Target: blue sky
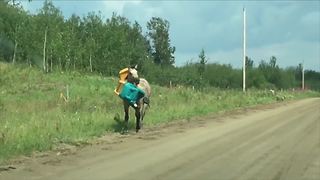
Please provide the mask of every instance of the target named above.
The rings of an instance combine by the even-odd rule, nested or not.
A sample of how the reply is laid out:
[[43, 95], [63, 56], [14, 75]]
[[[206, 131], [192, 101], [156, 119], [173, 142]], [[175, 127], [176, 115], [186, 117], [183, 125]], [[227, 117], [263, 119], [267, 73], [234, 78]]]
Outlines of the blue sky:
[[[96, 12], [100, 11], [104, 18], [110, 18], [113, 12], [126, 17], [132, 22], [137, 21], [145, 31], [147, 22], [154, 16], [166, 19], [170, 22], [170, 37], [172, 45], [176, 47], [175, 58], [176, 56], [176, 65], [182, 65], [189, 61], [196, 62], [202, 47], [211, 63], [216, 62], [226, 64], [230, 64], [235, 67], [240, 68], [242, 64], [243, 28], [243, 7], [246, 7], [247, 21], [247, 55], [254, 60], [256, 66], [262, 59], [269, 61], [270, 56], [277, 56], [279, 67], [295, 66], [304, 61], [305, 68], [320, 71], [320, 1], [189, 1], [87, 1], [83, 0], [77, 1], [57, 0], [52, 3], [60, 9], [65, 17], [69, 17], [73, 12], [81, 17], [92, 11]], [[43, 1], [37, 0], [31, 2], [23, 1], [21, 3], [26, 10], [35, 13], [42, 7]]]

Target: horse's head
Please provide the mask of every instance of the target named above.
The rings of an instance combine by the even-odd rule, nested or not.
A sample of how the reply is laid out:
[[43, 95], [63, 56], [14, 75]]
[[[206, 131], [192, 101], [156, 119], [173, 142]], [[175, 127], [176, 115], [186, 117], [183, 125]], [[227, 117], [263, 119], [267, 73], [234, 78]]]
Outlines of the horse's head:
[[139, 78], [137, 69], [137, 65], [133, 66], [129, 68], [129, 73], [127, 79], [127, 81], [132, 83], [139, 84]]

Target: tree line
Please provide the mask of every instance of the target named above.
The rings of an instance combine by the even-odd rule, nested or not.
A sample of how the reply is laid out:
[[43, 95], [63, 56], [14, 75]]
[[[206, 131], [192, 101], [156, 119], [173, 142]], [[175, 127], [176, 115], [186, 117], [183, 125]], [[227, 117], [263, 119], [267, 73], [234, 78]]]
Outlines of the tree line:
[[[176, 84], [195, 87], [199, 89], [210, 86], [225, 88], [242, 88], [242, 70], [234, 68], [230, 65], [214, 63], [209, 64], [203, 48], [200, 52], [197, 62], [186, 64], [180, 67], [175, 67], [175, 47], [171, 45], [169, 35], [170, 23], [166, 20], [159, 17], [153, 17], [146, 23], [147, 33], [143, 34], [141, 25], [136, 21], [132, 23], [126, 18], [113, 13], [111, 17], [104, 20], [101, 13], [91, 12], [82, 17], [74, 14], [67, 18], [63, 16], [61, 10], [53, 5], [49, 0], [44, 1], [43, 7], [35, 14], [30, 14], [14, 1], [0, 0], [0, 60], [14, 64], [18, 63], [41, 68], [46, 74], [55, 71], [76, 71], [98, 73], [108, 76], [116, 76], [121, 68], [128, 66], [138, 64], [140, 74], [148, 78], [151, 82], [163, 85]], [[280, 88], [285, 89], [301, 87], [302, 66], [281, 68], [277, 64], [277, 58], [272, 56], [269, 61], [261, 60], [256, 67], [253, 61], [248, 56], [246, 60], [247, 74], [247, 88]], [[320, 72], [305, 70], [306, 88], [320, 89]]]
[[68, 19], [64, 18], [61, 11], [50, 1], [44, 1], [44, 4], [37, 14], [33, 15], [28, 13], [18, 4], [13, 5], [8, 1], [0, 1], [1, 18], [0, 24], [1, 30], [0, 34], [1, 40], [1, 57], [4, 61], [15, 63], [19, 62], [31, 65], [37, 65], [47, 72], [57, 69], [67, 71], [69, 70], [94, 71], [108, 75], [114, 75], [119, 69], [131, 64], [137, 64], [142, 65], [149, 61], [157, 65], [166, 66], [174, 64], [174, 59], [173, 54], [175, 48], [170, 46], [169, 32], [169, 22], [160, 18], [153, 18], [147, 23], [148, 31], [147, 35], [143, 35], [142, 28], [137, 22], [131, 23], [127, 18], [114, 14], [109, 18], [104, 21], [100, 13], [91, 12], [82, 18], [74, 14]]

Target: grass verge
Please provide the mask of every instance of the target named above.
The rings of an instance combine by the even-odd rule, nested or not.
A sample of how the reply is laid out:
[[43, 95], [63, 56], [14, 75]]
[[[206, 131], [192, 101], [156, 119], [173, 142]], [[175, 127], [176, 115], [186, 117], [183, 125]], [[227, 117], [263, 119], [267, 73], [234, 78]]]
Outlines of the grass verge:
[[[20, 67], [15, 67], [5, 64], [0, 64], [0, 164], [13, 157], [20, 155], [29, 155], [35, 151], [44, 151], [52, 149], [57, 145], [61, 143], [77, 144], [85, 143], [92, 138], [100, 136], [108, 132], [119, 132], [123, 126], [113, 119], [123, 119], [123, 114], [122, 103], [119, 97], [115, 96], [113, 91], [117, 83], [118, 78], [108, 78], [97, 75], [83, 75], [77, 72], [67, 73], [58, 73], [44, 74], [38, 70], [30, 68]], [[238, 90], [223, 90], [211, 88], [200, 91], [195, 91], [190, 88], [177, 88], [171, 89], [152, 85], [151, 107], [146, 115], [145, 122], [145, 126], [168, 122], [180, 119], [187, 119], [191, 117], [261, 104], [271, 103], [284, 100], [320, 96], [319, 92], [308, 91], [304, 92], [280, 91], [273, 95], [270, 91], [256, 90], [248, 90], [245, 94]], [[130, 118], [131, 129], [134, 123], [134, 114], [131, 109]], [[68, 93], [69, 97], [68, 103], [64, 100]]]

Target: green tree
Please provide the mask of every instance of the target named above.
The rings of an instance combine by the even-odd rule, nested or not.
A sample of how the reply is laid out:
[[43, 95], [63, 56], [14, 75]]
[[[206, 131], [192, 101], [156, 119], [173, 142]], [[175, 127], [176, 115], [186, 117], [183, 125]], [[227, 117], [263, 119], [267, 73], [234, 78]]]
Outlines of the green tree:
[[[61, 11], [53, 5], [52, 1], [45, 0], [42, 9], [40, 9], [40, 13], [36, 16], [37, 21], [36, 23], [37, 29], [37, 33], [38, 35], [34, 38], [41, 42], [37, 44], [42, 44], [43, 66], [43, 70], [46, 72], [52, 71], [53, 65], [57, 62], [54, 62], [56, 58], [54, 53], [58, 52], [56, 49], [58, 45], [57, 46], [58, 41], [61, 41], [61, 27], [63, 26], [64, 22], [63, 16]], [[39, 49], [40, 51], [40, 46]]]
[[208, 61], [207, 57], [206, 57], [204, 49], [202, 49], [199, 55], [199, 63], [198, 72], [201, 78], [203, 79], [203, 75], [205, 71], [205, 68], [206, 64]]
[[277, 62], [277, 58], [275, 56], [271, 56], [269, 63], [269, 64], [271, 67], [272, 68], [278, 68], [278, 65], [276, 64]]
[[311, 70], [306, 70], [305, 73], [305, 87], [308, 89], [320, 90], [320, 72], [318, 72]]
[[251, 69], [253, 68], [254, 62], [252, 59], [247, 56], [246, 55], [245, 64], [246, 68]]
[[277, 64], [276, 65], [277, 59], [275, 56], [272, 56], [269, 61], [269, 63], [266, 63], [266, 62], [262, 60], [259, 65], [258, 68], [263, 74], [265, 78], [268, 82], [269, 83], [269, 87], [267, 88], [284, 88], [285, 86], [283, 83], [284, 80], [281, 78], [283, 78], [283, 74], [281, 70]]
[[102, 20], [101, 16], [99, 13], [98, 15], [93, 12], [90, 12], [84, 19], [84, 26], [85, 40], [85, 45], [87, 50], [86, 55], [87, 53], [86, 58], [87, 56], [89, 64], [88, 68], [90, 72], [93, 72], [93, 68], [98, 66], [97, 62], [95, 61], [96, 59], [98, 49], [101, 47], [100, 44], [103, 23]]
[[2, 44], [1, 49], [0, 51], [5, 55], [5, 59], [12, 62], [14, 65], [17, 60], [18, 52], [18, 51], [21, 45], [21, 41], [23, 33], [23, 28], [26, 16], [26, 13], [25, 13], [20, 5], [15, 3], [11, 4], [8, 3], [8, 1], [0, 1], [0, 44]]
[[147, 27], [148, 31], [147, 35], [151, 41], [152, 53], [154, 60], [155, 63], [160, 65], [163, 66], [173, 65], [175, 62], [174, 54], [175, 50], [175, 47], [171, 47], [170, 43], [169, 32], [169, 28], [170, 26], [168, 21], [160, 18], [158, 17], [152, 17], [152, 19], [147, 23]]

